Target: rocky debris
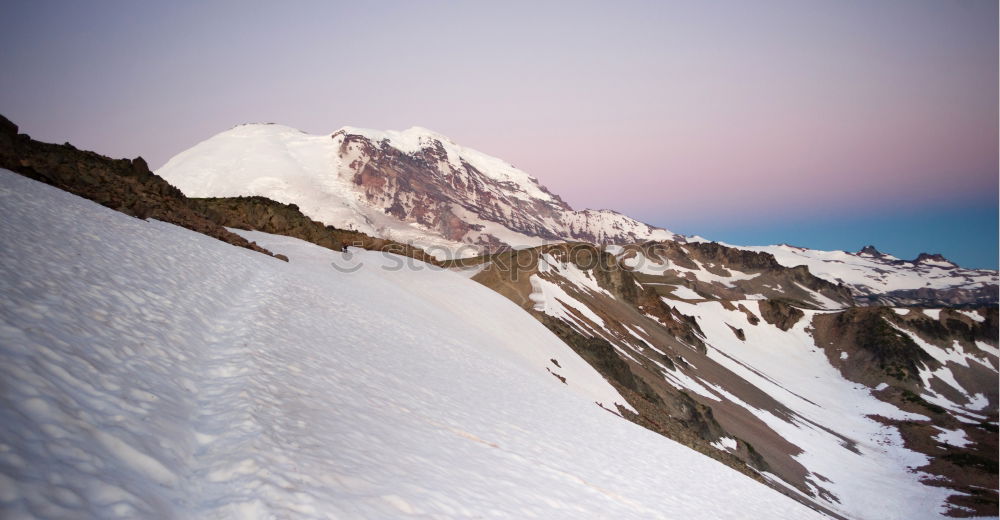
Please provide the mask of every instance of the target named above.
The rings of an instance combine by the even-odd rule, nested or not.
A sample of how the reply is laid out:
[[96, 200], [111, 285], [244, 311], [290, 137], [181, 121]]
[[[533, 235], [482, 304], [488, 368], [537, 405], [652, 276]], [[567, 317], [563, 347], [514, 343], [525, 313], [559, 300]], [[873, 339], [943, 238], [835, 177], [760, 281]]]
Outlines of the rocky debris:
[[[948, 515], [960, 517], [985, 517], [996, 516], [1000, 500], [996, 487], [998, 467], [998, 441], [996, 425], [997, 415], [994, 410], [987, 421], [978, 424], [970, 424], [954, 419], [942, 408], [929, 403], [913, 392], [892, 388], [879, 393], [881, 398], [902, 408], [923, 415], [934, 417], [933, 421], [892, 420], [877, 416], [872, 417], [899, 430], [906, 448], [928, 456], [929, 462], [925, 465], [914, 469], [927, 475], [921, 480], [927, 485], [952, 489], [957, 492], [947, 499], [952, 508]], [[955, 446], [936, 439], [943, 429], [960, 432], [970, 443], [965, 446]]]
[[[921, 397], [921, 369], [941, 366], [894, 324], [946, 345], [958, 338], [970, 349], [976, 349], [976, 340], [996, 344], [996, 310], [978, 310], [978, 317], [943, 309], [937, 321], [916, 310], [913, 317], [904, 317], [888, 308], [848, 307], [854, 302], [847, 287], [815, 278], [806, 267], [784, 268], [768, 253], [744, 252], [719, 244], [683, 244], [666, 241], [624, 246], [613, 255], [590, 244], [557, 244], [499, 254], [479, 261], [489, 264], [473, 278], [518, 303], [560, 337], [614, 385], [638, 414], [620, 408], [621, 415], [742, 471], [765, 468], [804, 493], [829, 494], [822, 486], [811, 490], [816, 478], [794, 460], [797, 450], [738, 405], [685, 392], [672, 382], [677, 372], [711, 383], [725, 381], [725, 387], [743, 400], [780, 417], [792, 412], [712, 362], [704, 334], [696, 317], [683, 314], [669, 304], [678, 285], [695, 290], [709, 301], [746, 316], [745, 325], [728, 325], [733, 334], [742, 341], [750, 341], [751, 329], [764, 321], [784, 331], [803, 326], [846, 378], [874, 389], [887, 380], [891, 386], [873, 393], [903, 409], [932, 418], [932, 424], [950, 426], [955, 420], [947, 410]], [[535, 274], [559, 285], [574, 302], [567, 310], [574, 318], [556, 318], [536, 310], [530, 295], [535, 289], [526, 279]], [[803, 323], [816, 292], [843, 304], [847, 310], [814, 314], [811, 323]], [[640, 253], [667, 269], [662, 275], [630, 269], [630, 259]], [[599, 294], [585, 288], [578, 274], [561, 273], [559, 263], [572, 265], [604, 290]], [[733, 281], [708, 283], [677, 267], [681, 265]], [[984, 376], [980, 373], [957, 376], [978, 388]], [[556, 266], [556, 270], [538, 270], [538, 263], [543, 256]], [[735, 438], [735, 448], [719, 449], [718, 439]], [[585, 305], [600, 323], [572, 310]], [[497, 269], [497, 264], [518, 267]]]
[[732, 326], [733, 325], [728, 325], [729, 327], [737, 338], [742, 341], [746, 341], [745, 331], [741, 328], [737, 328]]
[[623, 408], [618, 409], [626, 418], [731, 466], [750, 477], [763, 481], [749, 466], [759, 471], [767, 471], [769, 467], [764, 459], [746, 441], [738, 440], [737, 454], [733, 455], [714, 448], [710, 443], [730, 435], [715, 419], [711, 408], [694, 400], [685, 392], [658, 393], [630, 368], [628, 364], [617, 354], [611, 344], [604, 339], [584, 336], [575, 331], [564, 322], [543, 314], [535, 316], [608, 380], [639, 413], [635, 414]]
[[946, 346], [956, 339], [969, 344], [979, 341], [995, 344], [998, 340], [998, 308], [994, 306], [984, 306], [975, 311], [982, 321], [972, 319], [967, 315], [951, 309], [940, 309], [938, 319], [931, 318], [919, 310], [901, 319], [904, 324], [926, 340]]
[[538, 315], [539, 319], [578, 354], [607, 379], [638, 394], [648, 401], [655, 403], [662, 403], [662, 399], [640, 378], [635, 376], [627, 364], [615, 351], [611, 344], [602, 338], [586, 337], [576, 332], [564, 322], [547, 315]]
[[[769, 444], [768, 452], [781, 467], [777, 469], [747, 441], [720, 425], [714, 414], [714, 405], [667, 383], [663, 370], [688, 372], [695, 369], [679, 352], [699, 359], [698, 368], [706, 371], [707, 355], [704, 335], [695, 317], [684, 315], [666, 303], [657, 292], [658, 285], [645, 286], [636, 281], [635, 274], [616, 257], [593, 245], [580, 243], [549, 245], [492, 255], [480, 262], [486, 265], [473, 279], [493, 289], [523, 307], [562, 339], [611, 383], [638, 413], [618, 409], [623, 416], [645, 427], [691, 447], [755, 478], [760, 476], [751, 469], [775, 471], [797, 483], [804, 470], [782, 450], [795, 449], [780, 443]], [[575, 324], [535, 310], [535, 302], [528, 296], [534, 289], [527, 279], [536, 274], [560, 285], [571, 297], [576, 298], [603, 320], [603, 324], [583, 334]], [[571, 264], [609, 294], [585, 292], [558, 276], [559, 264]], [[742, 409], [731, 408], [724, 411], [731, 423], [745, 427], [757, 419], [740, 415]], [[539, 271], [538, 262], [543, 258], [556, 265], [555, 276]], [[735, 439], [735, 449], [721, 449], [714, 444], [725, 438]], [[656, 331], [646, 342], [628, 331], [633, 330]], [[771, 401], [755, 401], [760, 407], [775, 406]], [[760, 437], [762, 429], [756, 426], [751, 429]], [[744, 330], [734, 329], [734, 333], [746, 336]], [[735, 305], [722, 301], [735, 310]], [[741, 305], [743, 313], [750, 310]], [[620, 352], [632, 352], [628, 357]]]
[[570, 263], [580, 269], [591, 273], [601, 287], [607, 290], [615, 297], [630, 303], [636, 303], [641, 290], [634, 277], [632, 272], [620, 264], [615, 257], [598, 246], [592, 244], [580, 242], [568, 242], [564, 243], [548, 245], [537, 248], [540, 253], [549, 255], [558, 261]]
[[737, 309], [744, 313], [747, 317], [748, 322], [753, 326], [759, 325], [760, 320], [757, 316], [744, 305], [742, 303], [738, 304]]
[[115, 210], [142, 219], [152, 218], [187, 228], [232, 244], [270, 255], [268, 251], [227, 230], [190, 207], [183, 193], [149, 170], [144, 159], [112, 159], [93, 152], [79, 150], [68, 144], [59, 145], [35, 141], [25, 134], [18, 134], [18, 127], [0, 115], [0, 166], [88, 199]]
[[[996, 426], [996, 369], [980, 349], [981, 344], [997, 345], [1000, 335], [997, 326], [998, 308], [991, 305], [972, 310], [937, 309], [936, 318], [918, 308], [902, 314], [884, 307], [858, 307], [838, 313], [816, 315], [811, 325], [817, 344], [823, 347], [829, 360], [848, 379], [876, 389], [872, 395], [905, 411], [925, 416], [928, 420], [892, 420], [876, 416], [872, 417], [899, 429], [908, 449], [927, 455], [930, 461], [927, 465], [916, 469], [933, 476], [924, 479], [925, 484], [957, 490], [948, 500], [957, 508], [950, 513], [960, 516], [987, 516], [996, 514], [997, 495], [995, 487], [998, 460]], [[909, 331], [923, 340], [944, 350], [980, 352], [979, 363], [947, 363], [950, 376], [967, 388], [981, 389], [980, 399], [985, 397], [990, 405], [976, 412], [988, 417], [978, 425], [966, 418], [959, 420], [954, 412], [925, 398], [928, 391], [949, 392], [936, 379], [924, 380], [918, 373], [921, 368], [936, 370], [943, 366], [901, 330]], [[959, 447], [944, 443], [934, 438], [944, 430], [959, 430], [970, 441], [967, 446]], [[962, 395], [955, 395], [956, 402], [962, 403]], [[974, 320], [968, 313], [979, 315]]]

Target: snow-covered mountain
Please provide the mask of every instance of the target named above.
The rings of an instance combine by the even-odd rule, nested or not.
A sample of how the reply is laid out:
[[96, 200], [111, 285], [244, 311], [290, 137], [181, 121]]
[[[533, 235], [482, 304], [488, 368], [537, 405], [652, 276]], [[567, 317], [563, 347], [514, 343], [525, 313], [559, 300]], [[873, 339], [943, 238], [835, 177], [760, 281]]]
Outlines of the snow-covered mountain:
[[[439, 258], [468, 257], [508, 247], [521, 248], [561, 241], [579, 241], [597, 244], [627, 244], [651, 241], [686, 243], [704, 241], [698, 237], [684, 237], [607, 210], [575, 211], [531, 176], [500, 159], [457, 144], [443, 135], [419, 127], [397, 132], [344, 127], [329, 135], [312, 135], [276, 124], [247, 124], [222, 132], [172, 158], [156, 172], [191, 197], [228, 197], [258, 195], [296, 206], [306, 215], [322, 223], [414, 245]], [[871, 248], [858, 253], [813, 250], [782, 245], [742, 248], [772, 254], [780, 264], [789, 267], [803, 265], [820, 278], [849, 287], [859, 304], [924, 305], [947, 305], [997, 303], [997, 271], [963, 269], [938, 256], [924, 255], [912, 262], [897, 259]]]
[[[393, 257], [356, 250], [349, 256], [287, 237], [241, 231], [247, 237], [290, 258], [288, 263], [159, 221], [136, 219], [0, 168], [0, 364], [0, 518], [468, 518], [819, 518], [815, 512], [727, 467], [617, 416], [622, 396], [552, 333], [505, 298], [456, 273], [428, 268], [392, 271]], [[338, 271], [329, 264], [359, 262], [365, 269]]]
[[574, 240], [601, 243], [625, 243], [648, 240], [684, 239], [667, 230], [655, 228], [609, 210], [576, 211], [529, 175], [502, 160], [459, 145], [444, 136], [423, 128], [384, 132], [344, 126], [330, 135], [310, 135], [289, 127], [271, 124], [248, 124], [222, 132], [172, 158], [156, 172], [191, 197], [222, 197], [258, 195], [298, 206], [307, 216], [325, 223], [420, 246], [439, 257], [476, 255], [496, 248], [534, 246], [550, 241]]

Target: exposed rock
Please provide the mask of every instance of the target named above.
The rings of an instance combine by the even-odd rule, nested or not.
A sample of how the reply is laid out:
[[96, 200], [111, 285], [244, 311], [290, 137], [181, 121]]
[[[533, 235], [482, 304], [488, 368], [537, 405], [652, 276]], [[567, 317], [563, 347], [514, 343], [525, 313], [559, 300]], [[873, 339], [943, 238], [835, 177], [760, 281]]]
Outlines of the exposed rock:
[[881, 257], [886, 256], [881, 252], [873, 245], [867, 245], [861, 249], [861, 250], [857, 253], [877, 257]]
[[814, 319], [815, 334], [818, 345], [825, 345], [829, 352], [842, 351], [849, 353], [849, 361], [843, 371], [848, 379], [858, 381], [873, 387], [889, 377], [903, 389], [920, 392], [921, 380], [919, 374], [922, 367], [936, 368], [940, 365], [908, 336], [892, 325], [901, 319], [896, 313], [889, 309], [880, 307], [860, 307], [829, 315], [817, 315]]
[[18, 126], [12, 122], [2, 115], [0, 115], [0, 135], [11, 137], [16, 137], [18, 133]]
[[110, 208], [141, 219], [152, 218], [187, 228], [238, 246], [269, 254], [266, 250], [225, 229], [191, 208], [184, 194], [150, 171], [143, 159], [112, 159], [93, 152], [79, 150], [69, 144], [60, 145], [38, 142], [23, 134], [17, 134], [17, 126], [0, 115], [0, 166], [91, 200]]
[[231, 198], [190, 199], [191, 206], [215, 222], [226, 227], [253, 230], [294, 237], [331, 249], [341, 251], [345, 245], [369, 250], [384, 251], [411, 257], [425, 262], [437, 264], [436, 260], [421, 250], [405, 244], [371, 237], [365, 234], [324, 225], [303, 215], [295, 204], [284, 204], [262, 197], [236, 197]]
[[611, 345], [604, 339], [592, 337], [586, 337], [576, 332], [564, 322], [547, 315], [542, 314], [537, 316], [543, 323], [592, 366], [607, 379], [638, 394], [647, 400], [655, 404], [662, 404], [662, 400], [642, 379], [635, 376], [629, 367], [619, 356]]
[[787, 331], [797, 323], [804, 315], [803, 311], [779, 300], [763, 300], [758, 303], [761, 313], [762, 318], [768, 323], [774, 325], [783, 331]]

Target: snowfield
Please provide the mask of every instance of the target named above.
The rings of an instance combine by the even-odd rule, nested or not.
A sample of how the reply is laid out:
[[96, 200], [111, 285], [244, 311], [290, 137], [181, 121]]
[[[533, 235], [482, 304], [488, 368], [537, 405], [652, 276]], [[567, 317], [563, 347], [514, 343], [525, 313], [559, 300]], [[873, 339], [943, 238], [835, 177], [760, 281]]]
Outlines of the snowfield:
[[[403, 259], [355, 251], [351, 257], [286, 237], [240, 232], [263, 246], [290, 258], [289, 264], [165, 223], [136, 219], [0, 169], [0, 356], [0, 518], [394, 518], [399, 516], [521, 518], [811, 518], [819, 515], [798, 503], [702, 455], [626, 421], [607, 410], [624, 401], [608, 384], [544, 327], [505, 298], [457, 274], [430, 269], [391, 271]], [[364, 266], [352, 274], [341, 270], [360, 262]]]

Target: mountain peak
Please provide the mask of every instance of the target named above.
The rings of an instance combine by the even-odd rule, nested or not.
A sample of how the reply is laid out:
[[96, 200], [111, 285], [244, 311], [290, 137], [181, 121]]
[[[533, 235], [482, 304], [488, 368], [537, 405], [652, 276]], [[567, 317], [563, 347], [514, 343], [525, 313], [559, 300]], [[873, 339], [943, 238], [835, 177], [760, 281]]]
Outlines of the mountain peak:
[[948, 268], [959, 267], [955, 263], [949, 260], [941, 254], [937, 253], [932, 254], [923, 252], [918, 255], [918, 256], [912, 263]]
[[466, 255], [510, 247], [536, 246], [549, 241], [568, 240], [618, 244], [677, 238], [672, 232], [648, 225], [609, 210], [576, 211], [527, 173], [499, 158], [460, 145], [441, 134], [418, 125], [401, 131], [345, 126], [328, 135], [312, 135], [279, 125], [244, 125], [215, 136], [176, 156], [156, 172], [190, 196], [196, 197], [262, 195], [283, 203], [297, 204], [306, 215], [325, 224], [351, 228], [369, 234], [435, 250]]
[[448, 137], [432, 130], [417, 125], [401, 131], [393, 130], [379, 130], [349, 126], [345, 126], [332, 133], [331, 137], [336, 138], [340, 136], [361, 136], [374, 143], [384, 143], [405, 153], [414, 153], [426, 148], [431, 147], [436, 143], [461, 148]]
[[873, 245], [867, 245], [861, 249], [857, 254], [860, 255], [866, 255], [876, 257], [881, 257], [885, 254], [881, 252]]

